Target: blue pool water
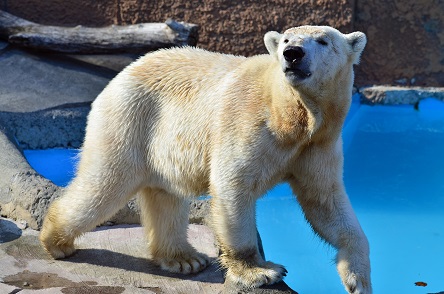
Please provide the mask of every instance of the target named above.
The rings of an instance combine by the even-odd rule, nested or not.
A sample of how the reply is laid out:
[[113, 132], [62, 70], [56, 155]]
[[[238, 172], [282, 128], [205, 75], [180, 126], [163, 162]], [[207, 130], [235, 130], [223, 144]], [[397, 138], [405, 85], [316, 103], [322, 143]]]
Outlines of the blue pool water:
[[75, 166], [77, 162], [79, 153], [77, 149], [47, 149], [45, 150], [24, 150], [24, 153], [30, 165], [45, 178], [50, 179], [55, 184], [59, 186], [66, 186], [74, 176], [75, 172]]
[[[425, 99], [419, 105], [419, 111], [410, 106], [367, 106], [354, 103], [344, 129], [344, 149], [345, 153], [344, 178], [346, 188], [356, 213], [369, 240], [371, 248], [372, 278], [374, 293], [438, 293], [444, 290], [444, 103], [431, 99]], [[267, 259], [285, 265], [289, 272], [285, 280], [292, 288], [303, 294], [345, 293], [334, 265], [335, 250], [316, 237], [307, 223], [288, 185], [279, 185], [258, 202], [257, 213], [258, 223]], [[25, 155], [36, 170], [59, 185], [66, 185], [73, 173], [73, 166], [76, 150], [53, 149], [42, 151], [25, 151]], [[414, 286], [419, 281], [428, 283], [426, 287]]]

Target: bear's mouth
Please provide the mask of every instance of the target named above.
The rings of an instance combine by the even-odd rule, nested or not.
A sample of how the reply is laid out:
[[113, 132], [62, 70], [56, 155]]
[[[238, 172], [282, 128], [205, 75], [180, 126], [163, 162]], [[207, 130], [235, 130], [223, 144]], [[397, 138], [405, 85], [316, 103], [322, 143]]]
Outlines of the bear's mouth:
[[285, 69], [285, 73], [287, 77], [290, 76], [295, 77], [301, 80], [308, 78], [312, 75], [311, 72], [303, 70], [299, 68], [291, 68], [291, 67]]

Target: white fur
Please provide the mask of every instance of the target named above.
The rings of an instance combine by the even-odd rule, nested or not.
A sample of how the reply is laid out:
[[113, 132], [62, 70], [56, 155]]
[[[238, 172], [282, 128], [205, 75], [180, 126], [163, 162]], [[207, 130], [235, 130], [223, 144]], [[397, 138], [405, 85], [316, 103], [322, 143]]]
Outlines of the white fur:
[[[112, 81], [93, 103], [77, 175], [62, 197], [51, 205], [41, 233], [41, 242], [53, 257], [62, 258], [74, 252], [73, 242], [76, 237], [110, 217], [135, 193], [139, 192], [142, 214], [152, 258], [165, 270], [186, 273], [196, 272], [207, 266], [208, 258], [197, 252], [186, 242], [187, 198], [207, 193], [212, 195], [212, 224], [222, 249], [221, 264], [227, 268], [227, 279], [246, 287], [256, 287], [281, 281], [286, 271], [282, 266], [263, 260], [258, 253], [255, 214], [255, 201], [280, 181], [289, 181], [310, 223], [318, 234], [338, 249], [338, 271], [347, 290], [351, 293], [371, 293], [369, 254], [368, 243], [352, 210], [342, 182], [342, 151], [341, 128], [350, 104], [353, 69], [365, 45], [365, 37], [361, 32], [344, 35], [329, 27], [304, 26], [288, 30], [282, 34], [271, 32], [263, 37], [270, 54], [247, 58], [213, 53], [193, 48], [162, 50], [148, 54], [129, 66]], [[288, 45], [303, 47], [305, 55], [300, 65], [311, 74], [305, 80], [284, 72], [289, 65], [282, 53]], [[327, 45], [318, 43], [319, 38], [325, 38]]]

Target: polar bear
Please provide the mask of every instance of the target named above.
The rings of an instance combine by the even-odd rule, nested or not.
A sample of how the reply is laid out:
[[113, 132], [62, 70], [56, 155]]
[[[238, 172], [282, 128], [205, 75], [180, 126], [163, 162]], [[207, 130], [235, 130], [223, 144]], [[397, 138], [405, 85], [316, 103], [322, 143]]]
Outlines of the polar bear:
[[74, 239], [107, 219], [125, 204], [132, 195], [138, 194], [141, 210], [141, 220], [145, 228], [151, 257], [165, 270], [186, 274], [198, 272], [208, 265], [208, 257], [197, 252], [186, 240], [188, 205], [187, 199], [207, 193], [211, 194], [212, 226], [221, 247], [220, 263], [226, 270], [226, 278], [242, 287], [254, 287], [279, 282], [287, 273], [283, 266], [263, 259], [258, 252], [255, 213], [255, 201], [279, 182], [289, 182], [309, 222], [316, 233], [337, 249], [337, 269], [348, 293], [371, 293], [369, 245], [351, 206], [343, 184], [343, 158], [341, 129], [350, 105], [354, 75], [352, 66], [358, 62], [366, 42], [366, 36], [360, 32], [345, 34], [327, 26], [302, 26], [289, 29], [283, 33], [269, 32], [263, 37], [269, 54], [249, 58], [215, 53], [190, 47], [167, 49], [148, 54], [131, 64], [114, 78], [93, 103], [88, 119], [85, 139], [76, 176], [66, 189], [63, 196], [52, 203], [44, 221], [40, 239], [46, 250], [55, 258], [64, 258], [74, 253]]

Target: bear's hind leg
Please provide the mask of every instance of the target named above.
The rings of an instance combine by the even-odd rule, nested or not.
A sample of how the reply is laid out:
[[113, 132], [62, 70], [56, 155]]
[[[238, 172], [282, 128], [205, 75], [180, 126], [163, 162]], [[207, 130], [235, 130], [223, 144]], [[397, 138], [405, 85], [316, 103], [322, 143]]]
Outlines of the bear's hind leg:
[[196, 251], [187, 241], [187, 231], [188, 223], [189, 203], [185, 199], [172, 195], [161, 189], [156, 189], [146, 188], [140, 191], [139, 196], [142, 224], [144, 225], [146, 233], [148, 239], [149, 249], [153, 259], [163, 269], [171, 272], [187, 274], [201, 271], [208, 266], [209, 260], [207, 256]]
[[66, 189], [62, 196], [51, 204], [44, 220], [41, 232], [39, 238], [43, 246], [46, 250], [53, 258], [58, 259], [64, 258], [71, 255], [75, 252], [74, 243], [75, 238], [86, 232], [91, 230], [105, 221], [119, 210], [137, 190], [139, 186], [135, 176], [120, 177], [118, 180], [115, 173], [110, 172], [111, 175], [106, 176], [103, 172], [100, 176], [92, 176], [91, 173], [85, 173], [78, 175], [70, 185]]
[[46, 251], [55, 259], [61, 259], [67, 257], [71, 255], [75, 252], [74, 243], [74, 236], [68, 236], [70, 234], [62, 233], [64, 229], [62, 228], [63, 224], [59, 221], [60, 217], [60, 210], [58, 206], [59, 200], [55, 200], [49, 208], [48, 212], [45, 217], [40, 235], [39, 236], [40, 241]]

